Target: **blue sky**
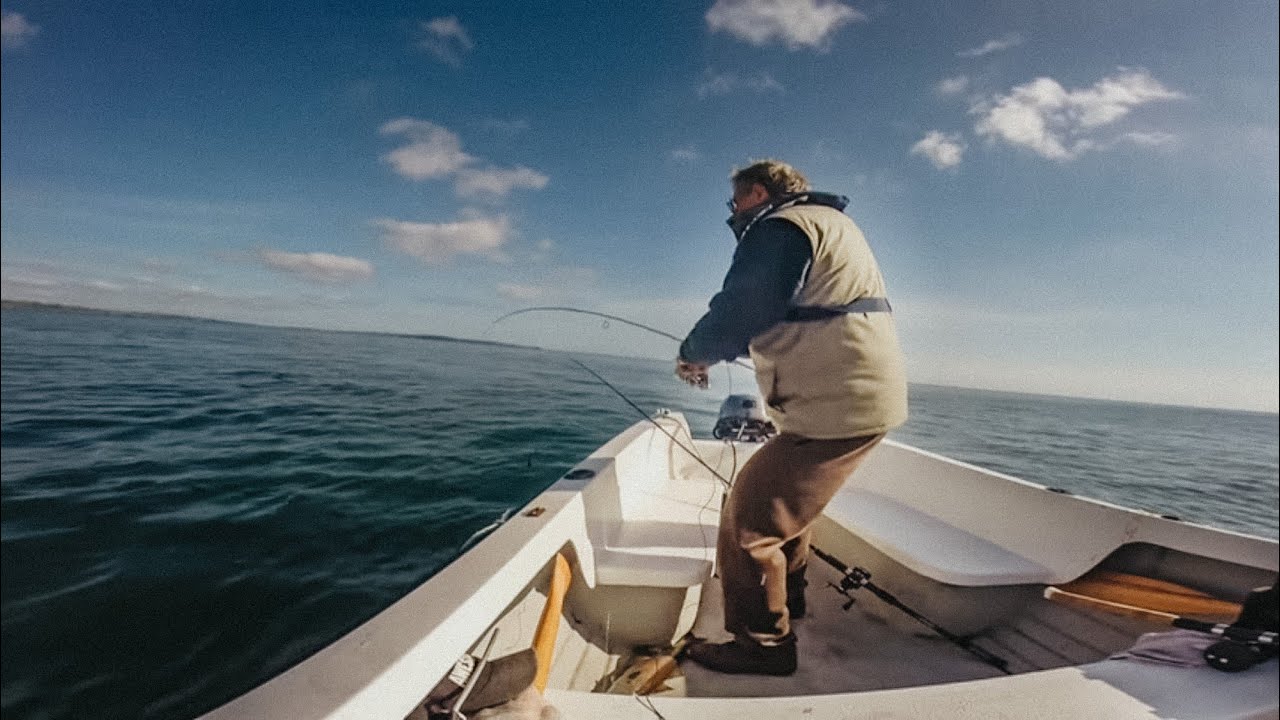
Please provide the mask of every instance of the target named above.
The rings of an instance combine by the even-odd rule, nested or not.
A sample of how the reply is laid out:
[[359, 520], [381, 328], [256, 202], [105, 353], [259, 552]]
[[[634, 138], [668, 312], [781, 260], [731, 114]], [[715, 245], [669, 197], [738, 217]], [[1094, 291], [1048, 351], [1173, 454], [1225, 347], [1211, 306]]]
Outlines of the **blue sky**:
[[676, 350], [670, 341], [578, 316], [530, 313], [491, 327], [502, 313], [533, 305], [567, 305], [619, 315], [683, 335], [718, 288], [734, 246], [724, 222], [730, 170], [760, 157], [784, 158], [804, 171], [818, 189], [842, 193], [881, 261], [913, 382], [1273, 411], [1277, 408], [1278, 10], [1274, 2], [977, 3], [713, 0], [696, 3], [84, 3], [7, 0], [3, 8], [3, 297], [310, 327], [437, 334], [666, 358]]

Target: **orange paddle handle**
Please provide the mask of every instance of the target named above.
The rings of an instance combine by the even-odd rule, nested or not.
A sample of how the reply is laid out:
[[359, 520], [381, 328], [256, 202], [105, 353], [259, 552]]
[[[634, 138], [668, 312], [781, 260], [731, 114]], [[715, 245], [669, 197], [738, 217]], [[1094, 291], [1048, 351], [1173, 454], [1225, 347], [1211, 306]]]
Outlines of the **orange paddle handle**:
[[1070, 593], [1116, 604], [1148, 609], [1169, 614], [1232, 621], [1241, 612], [1241, 605], [1218, 599], [1194, 589], [1166, 581], [1118, 572], [1096, 570], [1076, 580], [1062, 585], [1058, 589]]
[[556, 554], [546, 602], [534, 634], [533, 644], [537, 665], [534, 685], [541, 692], [545, 689], [552, 662], [564, 599], [571, 581], [571, 571], [567, 560], [561, 552]]

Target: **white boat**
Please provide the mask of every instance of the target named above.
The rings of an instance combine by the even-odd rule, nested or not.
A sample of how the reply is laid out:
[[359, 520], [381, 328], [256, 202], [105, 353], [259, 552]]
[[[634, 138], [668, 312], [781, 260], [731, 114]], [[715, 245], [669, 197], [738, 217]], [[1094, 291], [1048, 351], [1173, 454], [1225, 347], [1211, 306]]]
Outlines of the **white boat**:
[[[815, 525], [814, 547], [847, 565], [869, 571], [871, 583], [976, 651], [968, 651], [864, 589], [835, 589], [848, 575], [815, 558], [810, 564], [807, 616], [792, 623], [799, 638], [799, 670], [790, 677], [721, 675], [684, 661], [660, 683], [637, 681], [638, 668], [669, 670], [670, 655], [648, 656], [636, 648], [671, 646], [691, 631], [699, 637], [721, 638], [719, 592], [712, 570], [723, 477], [731, 479], [758, 444], [693, 438], [682, 414], [663, 412], [620, 433], [427, 581], [372, 619], [298, 665], [211, 713], [206, 718], [400, 718], [421, 716], [424, 697], [466, 656], [490, 663], [534, 645], [535, 633], [543, 632], [545, 685], [541, 700], [571, 719], [842, 718], [1273, 718], [1279, 716], [1277, 660], [1264, 661], [1239, 672], [1221, 672], [1204, 664], [1178, 665], [1112, 657], [1146, 634], [1171, 630], [1166, 615], [1118, 612], [1103, 599], [1068, 606], [1053, 589], [1104, 587], [1174, 599], [1173, 614], [1224, 613], [1214, 602], [1240, 603], [1253, 588], [1274, 584], [1279, 560], [1276, 541], [1198, 525], [1079, 497], [887, 440], [877, 447]], [[1000, 658], [1005, 671], [976, 655]]]

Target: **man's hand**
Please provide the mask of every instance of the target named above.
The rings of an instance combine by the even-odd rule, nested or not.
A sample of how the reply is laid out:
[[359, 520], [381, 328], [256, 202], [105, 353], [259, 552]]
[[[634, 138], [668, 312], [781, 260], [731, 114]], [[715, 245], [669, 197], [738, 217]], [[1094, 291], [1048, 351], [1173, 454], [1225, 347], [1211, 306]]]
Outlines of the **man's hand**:
[[687, 362], [681, 358], [677, 358], [675, 372], [676, 376], [690, 385], [698, 388], [705, 389], [709, 386], [709, 378], [708, 376], [709, 366], [705, 364]]

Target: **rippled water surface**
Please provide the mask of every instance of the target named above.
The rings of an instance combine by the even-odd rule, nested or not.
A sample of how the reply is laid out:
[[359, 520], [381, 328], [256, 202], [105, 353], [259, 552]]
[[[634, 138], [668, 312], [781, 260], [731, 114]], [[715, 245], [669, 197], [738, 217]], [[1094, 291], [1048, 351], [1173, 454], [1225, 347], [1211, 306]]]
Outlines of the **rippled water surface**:
[[[2, 313], [2, 495], [3, 715], [7, 718], [187, 718], [209, 709], [278, 673], [384, 608], [441, 567], [473, 532], [535, 495], [582, 457], [640, 417], [634, 410], [562, 353], [437, 339], [268, 328], [192, 320], [18, 308]], [[949, 456], [1073, 492], [1268, 537], [1277, 537], [1277, 416], [912, 386], [912, 421], [892, 437]], [[644, 409], [683, 409], [698, 434], [709, 434], [724, 387], [703, 394], [676, 383], [666, 363], [596, 356], [579, 357]]]

